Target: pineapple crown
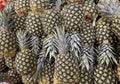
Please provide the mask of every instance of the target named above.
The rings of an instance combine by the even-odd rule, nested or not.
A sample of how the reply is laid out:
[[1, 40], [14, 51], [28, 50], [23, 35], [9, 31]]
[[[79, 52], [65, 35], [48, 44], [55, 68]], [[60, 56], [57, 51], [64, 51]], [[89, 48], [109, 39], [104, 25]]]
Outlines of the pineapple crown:
[[32, 50], [37, 56], [39, 54], [41, 49], [41, 45], [39, 37], [34, 36], [30, 39], [32, 39], [32, 43], [31, 48], [32, 46]]
[[31, 44], [30, 42], [31, 40], [30, 41], [31, 38], [28, 32], [24, 30], [19, 30], [16, 35], [18, 40], [19, 46], [21, 50], [24, 49], [29, 49], [29, 48]]
[[43, 53], [42, 51], [39, 55], [39, 57], [37, 63], [37, 70], [36, 71], [30, 79], [31, 80], [37, 81], [39, 79], [40, 75], [41, 72], [44, 67], [44, 64], [46, 60], [45, 55], [44, 51]]
[[42, 45], [45, 47], [43, 47], [45, 51], [45, 56], [48, 56], [51, 61], [52, 56], [54, 58], [55, 58], [57, 53], [58, 53], [58, 51], [55, 45], [54, 44], [54, 40], [55, 40], [54, 36], [51, 36], [49, 37], [44, 40], [44, 44]]
[[82, 50], [82, 54], [80, 62], [81, 69], [85, 70], [83, 69], [85, 69], [89, 71], [90, 69], [91, 71], [94, 63], [93, 53], [94, 55], [94, 47], [92, 46], [84, 46]]
[[79, 59], [80, 59], [81, 53], [83, 46], [82, 40], [80, 35], [78, 33], [74, 33], [70, 35], [70, 40], [69, 45], [70, 43], [70, 49], [71, 51], [74, 55], [75, 56]]
[[54, 35], [55, 39], [54, 43], [60, 54], [61, 53], [65, 53], [69, 51], [69, 42], [70, 40], [69, 35], [70, 34], [66, 33], [65, 32], [64, 26], [58, 26], [57, 28], [56, 26], [56, 31], [54, 31]]
[[100, 45], [98, 49], [99, 54], [98, 55], [98, 63], [103, 64], [109, 66], [111, 66], [115, 64], [117, 65], [118, 64], [116, 59], [115, 58], [115, 53], [112, 51], [114, 50], [112, 46], [109, 44], [102, 44], [104, 45]]
[[119, 0], [100, 0], [98, 4], [98, 5], [99, 10], [98, 11], [104, 16], [108, 17], [112, 17], [120, 15], [120, 4]]
[[5, 9], [4, 10], [0, 12], [0, 29], [11, 30], [12, 27], [13, 29], [13, 22], [11, 20], [12, 16], [14, 13], [12, 10], [12, 6], [11, 5], [7, 5]]

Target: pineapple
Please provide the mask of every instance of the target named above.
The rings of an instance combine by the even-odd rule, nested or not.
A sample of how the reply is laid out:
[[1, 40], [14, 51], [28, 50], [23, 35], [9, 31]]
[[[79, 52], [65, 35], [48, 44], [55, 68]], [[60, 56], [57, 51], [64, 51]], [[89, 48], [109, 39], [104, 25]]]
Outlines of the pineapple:
[[90, 23], [86, 21], [82, 24], [83, 26], [83, 28], [81, 30], [81, 34], [82, 42], [83, 46], [80, 59], [81, 59], [80, 62], [80, 77], [79, 84], [93, 84], [93, 69], [94, 65], [93, 67], [94, 63], [94, 56], [93, 58], [94, 54], [94, 38], [95, 40], [94, 35], [95, 35], [94, 28], [91, 23]]
[[26, 21], [26, 17], [24, 16], [19, 16], [17, 14], [13, 15], [13, 16], [12, 20], [14, 24], [14, 27], [12, 31], [15, 33], [17, 33], [17, 31], [22, 30], [26, 28], [25, 21]]
[[16, 84], [21, 82], [21, 77], [17, 72], [16, 70], [12, 69], [7, 72], [7, 76], [6, 80], [8, 81], [5, 81], [11, 84]]
[[20, 75], [30, 75], [34, 73], [35, 73], [36, 69], [37, 61], [37, 57], [34, 52], [30, 49], [29, 50], [30, 44], [30, 37], [27, 31], [25, 31], [21, 30], [17, 32], [17, 36], [20, 49], [20, 50], [17, 54], [16, 56], [15, 63], [17, 71]]
[[120, 34], [119, 35], [120, 29], [119, 30], [120, 16], [119, 17], [120, 10], [120, 4], [119, 0], [106, 0], [108, 1], [104, 0], [100, 0], [102, 1], [99, 1], [98, 5], [99, 11], [101, 14], [102, 15], [103, 15], [109, 18], [111, 22], [112, 25], [111, 26], [112, 31], [113, 31], [118, 38], [119, 38]]
[[0, 56], [0, 71], [1, 73], [4, 69], [5, 71], [6, 65], [5, 66], [5, 61], [4, 57]]
[[53, 80], [54, 70], [54, 61], [53, 63], [49, 61], [45, 58], [45, 60], [43, 62], [43, 66], [40, 72], [40, 76], [38, 81], [39, 83], [40, 84], [53, 84]]
[[[31, 74], [25, 75], [22, 76], [22, 81], [23, 79], [24, 84], [37, 84], [38, 76], [40, 74], [36, 72], [38, 71], [37, 69], [35, 73]], [[32, 38], [31, 42], [32, 40], [31, 50], [38, 56], [40, 52], [41, 49], [39, 37], [33, 36], [32, 36], [31, 40]], [[37, 73], [37, 75], [35, 74]], [[37, 60], [36, 59], [36, 61], [37, 61]]]
[[[50, 5], [50, 0], [30, 0], [30, 7], [32, 11], [41, 12], [43, 12], [44, 9], [50, 9], [51, 8]], [[54, 1], [55, 0], [53, 0], [53, 1]]]
[[95, 0], [85, 0], [83, 4], [83, 9], [85, 14], [84, 15], [84, 16], [86, 20], [87, 21], [88, 21], [92, 22], [94, 19], [94, 18], [98, 12], [97, 13], [97, 8], [95, 2]]
[[117, 84], [117, 80], [116, 79], [117, 74], [115, 68], [112, 66], [114, 66], [118, 63], [117, 62], [114, 55], [113, 48], [108, 42], [109, 41], [105, 41], [101, 46], [100, 44], [98, 51], [99, 51], [98, 58], [97, 59], [98, 63], [94, 72], [94, 83], [97, 84], [101, 84], [105, 83], [106, 84]]
[[34, 80], [30, 80], [32, 76], [33, 75], [24, 75], [23, 77], [22, 75], [22, 80], [24, 84], [36, 84], [38, 83]]
[[83, 19], [84, 13], [85, 12], [83, 12], [81, 4], [76, 2], [77, 3], [71, 3], [65, 7], [64, 8], [62, 12], [63, 12], [64, 24], [66, 25], [66, 29], [65, 30], [70, 33], [72, 32], [76, 32], [79, 33], [81, 26], [82, 23], [84, 18]]
[[5, 58], [10, 57], [14, 57], [16, 53], [17, 47], [16, 37], [14, 33], [11, 31], [13, 27], [13, 23], [10, 21], [12, 17], [13, 11], [12, 13], [11, 7], [7, 6], [1, 13], [0, 11], [0, 19], [1, 23], [0, 21], [1, 26], [0, 31], [0, 54], [4, 56]]
[[3, 72], [5, 73], [1, 72], [0, 75], [0, 83], [3, 82], [1, 83], [6, 82], [7, 73]]
[[[96, 66], [94, 73], [94, 80], [95, 84], [99, 84], [97, 83], [101, 84], [105, 83], [106, 84], [116, 84], [116, 69], [112, 67], [116, 67], [115, 64], [116, 66], [117, 62], [113, 51], [114, 49], [112, 44], [113, 42], [111, 34], [112, 33], [111, 28], [111, 21], [109, 17], [110, 16], [109, 12], [107, 12], [109, 8], [109, 7], [106, 6], [109, 4], [109, 1], [103, 0], [99, 2], [98, 5], [99, 10], [98, 10], [101, 15], [101, 18], [97, 20], [99, 21], [96, 22], [97, 31], [96, 29], [96, 38], [98, 42], [98, 48], [99, 46], [98, 53], [99, 53], [97, 57], [97, 60], [98, 64]], [[110, 9], [111, 11], [111, 8]]]
[[26, 20], [26, 31], [28, 31], [31, 35], [40, 37], [40, 39], [43, 33], [43, 29], [42, 24], [41, 17], [39, 12], [29, 12], [27, 17]]
[[54, 60], [51, 58], [54, 58], [56, 56], [57, 52], [57, 51], [54, 45], [53, 46], [53, 41], [54, 39], [52, 35], [51, 37], [50, 37], [46, 39], [45, 40], [43, 46], [43, 50], [39, 55], [38, 63], [37, 67], [37, 71], [36, 72], [33, 76], [32, 78], [35, 80], [39, 79], [38, 80], [39, 84], [42, 84], [40, 83], [45, 84], [53, 84], [53, 80], [54, 68]]
[[9, 58], [5, 58], [6, 65], [11, 69], [15, 69], [15, 57], [11, 57]]
[[51, 10], [46, 10], [43, 12], [43, 16], [41, 17], [43, 17], [42, 21], [43, 27], [43, 29], [46, 35], [47, 34], [48, 35], [53, 34], [54, 29], [55, 31], [55, 26], [61, 25], [62, 23], [62, 17], [59, 10], [55, 9], [49, 9]]
[[64, 28], [62, 27], [57, 27], [57, 33], [56, 31], [54, 35], [55, 39], [55, 45], [57, 48], [59, 52], [58, 53], [58, 54], [55, 59], [55, 65], [54, 80], [54, 84], [78, 84], [79, 78], [79, 71], [78, 62], [76, 57], [72, 55], [73, 54], [69, 52], [69, 35], [65, 33]]
[[30, 9], [30, 0], [17, 0], [14, 2], [14, 6], [16, 13], [20, 16], [22, 16], [27, 15], [27, 14]]

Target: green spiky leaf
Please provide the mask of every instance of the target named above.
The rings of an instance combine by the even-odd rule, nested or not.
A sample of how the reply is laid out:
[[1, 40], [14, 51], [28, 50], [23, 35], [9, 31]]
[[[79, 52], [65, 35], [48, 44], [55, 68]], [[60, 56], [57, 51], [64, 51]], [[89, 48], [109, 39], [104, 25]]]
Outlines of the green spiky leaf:
[[30, 45], [31, 45], [31, 41], [30, 38], [31, 38], [27, 31], [23, 30], [19, 30], [16, 34], [18, 41], [18, 42], [20, 49], [29, 49]]
[[55, 58], [56, 58], [56, 55], [58, 51], [54, 44], [54, 36], [49, 36], [51, 37], [46, 38], [44, 42], [44, 45], [45, 55], [49, 57], [49, 59], [50, 61], [52, 57]]
[[83, 50], [81, 58], [80, 65], [82, 69], [85, 69], [89, 71], [91, 68], [94, 62], [93, 57], [92, 51], [93, 53], [92, 47], [84, 47]]
[[70, 51], [79, 59], [80, 59], [82, 48], [83, 46], [81, 38], [79, 34], [75, 33], [76, 34], [71, 34], [70, 37], [70, 42], [69, 43], [70, 47]]
[[40, 52], [41, 48], [41, 44], [39, 38], [40, 37], [37, 37], [33, 36], [32, 39], [32, 43], [31, 48], [32, 46], [32, 51], [35, 52], [35, 53], [37, 56]]

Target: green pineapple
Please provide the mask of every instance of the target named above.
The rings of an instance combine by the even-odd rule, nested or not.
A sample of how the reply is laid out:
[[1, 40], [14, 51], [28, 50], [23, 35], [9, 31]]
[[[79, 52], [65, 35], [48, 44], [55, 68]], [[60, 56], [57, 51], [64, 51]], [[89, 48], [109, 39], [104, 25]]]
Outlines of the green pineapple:
[[17, 72], [22, 75], [30, 75], [34, 73], [35, 73], [37, 64], [37, 57], [35, 53], [31, 50], [29, 49], [30, 45], [30, 37], [27, 31], [22, 30], [18, 32], [17, 35], [19, 45], [20, 49], [21, 50], [17, 53], [15, 61]]
[[10, 21], [12, 17], [12, 15], [15, 13], [12, 12], [12, 8], [8, 6], [1, 12], [0, 13], [0, 22], [1, 20], [0, 24], [1, 28], [0, 29], [0, 47], [1, 45], [0, 50], [0, 54], [7, 58], [7, 57], [11, 57], [15, 56], [17, 48], [17, 45], [16, 38], [15, 34], [11, 31], [13, 27], [13, 25], [12, 21]]
[[94, 54], [94, 38], [95, 40], [94, 36], [95, 36], [94, 28], [91, 23], [85, 21], [82, 25], [83, 25], [83, 28], [81, 30], [81, 36], [83, 44], [83, 46], [80, 59], [81, 59], [80, 62], [80, 77], [79, 84], [93, 84], [93, 69], [94, 65], [93, 67], [94, 63], [94, 56], [93, 58]]
[[64, 8], [62, 12], [63, 12], [64, 23], [66, 26], [66, 30], [65, 28], [66, 31], [72, 33], [70, 32], [75, 32], [79, 33], [81, 26], [82, 22], [84, 18], [83, 19], [84, 13], [82, 9], [82, 5], [79, 3], [75, 2], [73, 3], [68, 4], [65, 8], [64, 6]]
[[30, 9], [30, 0], [16, 0], [14, 6], [16, 13], [20, 16], [22, 16], [27, 15], [27, 14]]
[[78, 83], [79, 79], [79, 71], [78, 62], [76, 57], [72, 55], [73, 54], [69, 52], [69, 35], [65, 33], [64, 28], [62, 27], [57, 27], [57, 33], [56, 31], [54, 36], [55, 38], [55, 44], [58, 50], [58, 54], [55, 59], [55, 65], [54, 80], [54, 84], [74, 84]]
[[27, 31], [33, 36], [37, 36], [41, 38], [41, 37], [43, 34], [43, 30], [41, 18], [40, 14], [42, 13], [36, 12], [29, 12], [27, 17], [26, 20], [26, 31]]

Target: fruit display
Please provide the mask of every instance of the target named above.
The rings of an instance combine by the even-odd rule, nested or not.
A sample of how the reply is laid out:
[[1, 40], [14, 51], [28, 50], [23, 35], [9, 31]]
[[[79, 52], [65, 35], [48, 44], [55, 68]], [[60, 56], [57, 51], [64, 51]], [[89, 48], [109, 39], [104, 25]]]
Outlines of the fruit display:
[[4, 82], [10, 84], [120, 84], [120, 0], [0, 0], [0, 84]]

